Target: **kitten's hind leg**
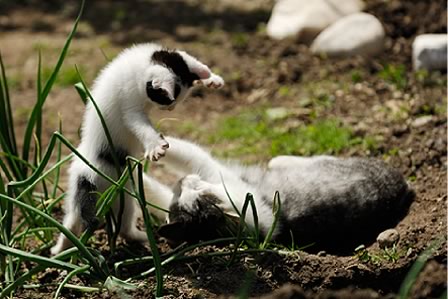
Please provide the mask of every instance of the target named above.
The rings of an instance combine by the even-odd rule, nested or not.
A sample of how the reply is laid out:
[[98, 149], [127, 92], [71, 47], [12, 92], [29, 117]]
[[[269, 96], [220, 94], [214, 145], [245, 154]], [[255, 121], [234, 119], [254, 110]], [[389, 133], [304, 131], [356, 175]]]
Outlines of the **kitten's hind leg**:
[[[71, 210], [67, 209], [66, 213], [67, 213], [64, 217], [63, 226], [69, 230], [77, 236], [81, 233], [82, 230], [81, 217], [78, 210], [74, 209]], [[55, 255], [72, 246], [71, 241], [62, 233], [60, 233], [58, 240], [55, 246], [50, 249], [52, 255]]]
[[[64, 227], [70, 231], [78, 237], [86, 226], [95, 229], [98, 224], [98, 220], [95, 213], [96, 197], [94, 193], [97, 189], [93, 179], [92, 174], [84, 169], [84, 165], [75, 160], [72, 165], [70, 171], [70, 176], [69, 189], [66, 196], [64, 209], [65, 213], [63, 223]], [[51, 253], [54, 255], [72, 246], [72, 244], [62, 232], [60, 235], [56, 245], [51, 248]]]
[[[146, 233], [142, 231], [137, 228], [137, 221], [138, 215], [137, 204], [129, 195], [125, 195], [125, 200], [124, 204], [120, 230], [120, 235], [128, 241], [134, 241], [143, 243], [148, 241]], [[120, 207], [120, 201], [118, 197], [114, 204], [114, 214], [118, 215]]]

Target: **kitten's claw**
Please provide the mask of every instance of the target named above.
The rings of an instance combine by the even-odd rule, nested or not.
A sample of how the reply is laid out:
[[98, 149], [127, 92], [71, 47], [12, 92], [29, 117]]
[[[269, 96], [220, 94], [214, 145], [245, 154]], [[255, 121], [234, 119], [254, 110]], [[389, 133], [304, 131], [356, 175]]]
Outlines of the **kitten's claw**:
[[166, 151], [169, 147], [169, 143], [162, 137], [164, 136], [159, 136], [161, 137], [159, 140], [157, 145], [150, 150], [147, 150], [145, 153], [145, 158], [153, 162], [155, 162], [159, 160], [160, 158], [165, 156]]
[[223, 87], [225, 83], [224, 82], [223, 78], [220, 76], [215, 74], [211, 74], [211, 76], [207, 79], [200, 80], [203, 85], [209, 88], [219, 89]]

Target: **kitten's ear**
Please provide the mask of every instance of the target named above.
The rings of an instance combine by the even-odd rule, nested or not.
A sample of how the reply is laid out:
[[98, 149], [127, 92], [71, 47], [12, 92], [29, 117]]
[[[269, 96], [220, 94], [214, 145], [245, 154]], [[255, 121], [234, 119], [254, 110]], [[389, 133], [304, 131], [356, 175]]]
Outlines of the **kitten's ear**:
[[168, 80], [159, 80], [155, 79], [155, 80], [148, 82], [147, 81], [147, 86], [149, 82], [151, 84], [153, 89], [160, 90], [161, 92], [162, 93], [172, 101], [176, 100], [175, 99], [173, 93], [173, 89], [172, 82]]
[[168, 240], [169, 243], [174, 244], [178, 244], [186, 240], [185, 236], [186, 230], [185, 226], [183, 223], [179, 222], [170, 222], [172, 223], [165, 224], [161, 226], [158, 230], [158, 234], [162, 237]]
[[172, 104], [174, 100], [172, 94], [166, 89], [160, 86], [156, 85], [153, 84], [153, 81], [148, 81], [146, 84], [146, 93], [149, 98], [153, 101], [161, 105], [168, 106]]
[[208, 79], [211, 75], [212, 74], [209, 68], [194, 57], [183, 51], [177, 51], [182, 57], [186, 63], [190, 71], [191, 72], [195, 74], [200, 78], [198, 79]]

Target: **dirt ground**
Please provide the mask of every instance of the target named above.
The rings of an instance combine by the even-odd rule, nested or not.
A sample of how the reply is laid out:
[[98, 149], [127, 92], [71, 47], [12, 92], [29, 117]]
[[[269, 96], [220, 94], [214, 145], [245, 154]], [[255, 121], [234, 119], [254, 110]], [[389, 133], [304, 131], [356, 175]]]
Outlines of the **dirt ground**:
[[[266, 298], [394, 298], [405, 276], [418, 256], [435, 241], [447, 235], [447, 160], [446, 74], [414, 75], [411, 64], [411, 45], [415, 36], [422, 33], [446, 33], [446, 3], [440, 0], [390, 1], [368, 0], [366, 11], [374, 14], [384, 23], [387, 37], [384, 53], [373, 59], [354, 58], [339, 60], [313, 56], [306, 46], [294, 40], [274, 41], [266, 37], [265, 28], [273, 1], [176, 1], [95, 1], [88, 4], [77, 34], [66, 62], [67, 66], [79, 65], [89, 83], [106, 62], [105, 56], [111, 57], [132, 43], [153, 41], [189, 51], [209, 65], [226, 80], [226, 87], [219, 91], [197, 90], [190, 100], [169, 113], [155, 112], [154, 119], [175, 118], [179, 120], [163, 122], [160, 129], [167, 134], [175, 134], [205, 143], [204, 133], [213, 134], [222, 118], [260, 107], [284, 107], [297, 112], [295, 121], [306, 124], [311, 118], [309, 108], [303, 99], [324, 93], [331, 103], [318, 108], [318, 117], [337, 117], [360, 137], [373, 136], [376, 141], [373, 147], [356, 146], [340, 151], [340, 156], [370, 156], [379, 158], [396, 167], [408, 178], [417, 194], [408, 214], [396, 227], [400, 235], [397, 259], [364, 260], [355, 255], [338, 256], [323, 252], [316, 254], [302, 252], [247, 254], [230, 266], [223, 257], [196, 258], [165, 267], [166, 298], [225, 298], [238, 295], [244, 286], [249, 286], [251, 296]], [[54, 62], [70, 28], [78, 7], [76, 1], [65, 1], [63, 6], [56, 1], [21, 1], [20, 4], [0, 4], [0, 50], [11, 81], [15, 119], [22, 131], [35, 98], [35, 80], [37, 65], [37, 49], [41, 48], [44, 64]], [[83, 110], [83, 105], [72, 86], [61, 82], [51, 93], [45, 108], [45, 135], [49, 136], [57, 127], [59, 114], [63, 121], [64, 133], [76, 144]], [[411, 291], [411, 298], [439, 298], [446, 288], [447, 256], [446, 240], [426, 265]], [[51, 298], [55, 289], [51, 286], [38, 289], [24, 289], [16, 294], [17, 298]], [[134, 298], [148, 298], [153, 296], [155, 280], [151, 277], [141, 281], [141, 286], [129, 295]], [[92, 295], [68, 290], [62, 294], [67, 298], [100, 298], [121, 297], [106, 292]], [[232, 142], [219, 141], [207, 145], [220, 155], [232, 146]], [[262, 162], [270, 158], [268, 152], [242, 156], [246, 162]], [[404, 66], [403, 74], [383, 76], [387, 64]], [[57, 271], [49, 271], [37, 278], [42, 282], [62, 279]], [[194, 254], [229, 250], [228, 246], [210, 246], [195, 250]], [[367, 253], [375, 257], [383, 253], [374, 242], [366, 247]], [[100, 233], [96, 241], [107, 256], [107, 248]], [[127, 257], [125, 251], [119, 251], [111, 260]], [[127, 275], [146, 269], [143, 264], [141, 269], [129, 269]], [[161, 248], [168, 247], [161, 239]]]

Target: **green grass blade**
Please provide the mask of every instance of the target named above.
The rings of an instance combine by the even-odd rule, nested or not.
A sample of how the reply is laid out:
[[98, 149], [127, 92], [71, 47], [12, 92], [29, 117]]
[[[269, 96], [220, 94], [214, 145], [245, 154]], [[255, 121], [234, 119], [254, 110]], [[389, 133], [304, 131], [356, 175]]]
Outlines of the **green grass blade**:
[[73, 38], [76, 32], [78, 24], [80, 20], [84, 8], [85, 0], [82, 0], [80, 10], [70, 33], [67, 38], [54, 69], [42, 90], [38, 98], [38, 101], [34, 107], [28, 122], [24, 137], [23, 145], [22, 158], [26, 161], [28, 161], [33, 130], [35, 126], [36, 122], [41, 114], [42, 108], [51, 89], [55, 81], [59, 71], [64, 61], [70, 45]]
[[239, 291], [238, 292], [238, 299], [245, 299], [249, 298], [251, 288], [255, 280], [256, 275], [255, 274], [253, 271], [248, 271], [245, 275], [245, 277]]
[[[22, 187], [28, 187], [25, 191], [30, 191], [30, 185], [36, 185], [33, 184], [42, 172], [47, 164], [51, 156], [53, 150], [55, 146], [56, 140], [58, 139], [75, 155], [79, 158], [91, 169], [103, 178], [110, 183], [114, 185], [118, 185], [118, 183], [110, 177], [100, 170], [94, 166], [91, 162], [81, 155], [77, 149], [62, 135], [58, 132], [54, 132], [47, 147], [47, 150], [43, 157], [41, 162], [30, 177], [22, 181], [9, 183], [10, 186], [15, 188]], [[126, 193], [135, 198], [137, 196], [132, 192], [125, 188], [123, 189]], [[67, 157], [60, 161], [66, 162]], [[22, 192], [20, 197], [24, 196], [24, 192]], [[54, 170], [54, 166], [52, 169]], [[72, 155], [68, 156], [71, 157]]]
[[90, 268], [88, 267], [90, 266], [86, 265], [75, 269], [69, 273], [68, 274], [61, 283], [58, 287], [55, 293], [54, 298], [57, 299], [59, 296], [60, 292], [61, 292], [63, 287], [67, 284], [70, 279], [76, 275], [87, 271]]
[[0, 252], [14, 256], [26, 260], [31, 261], [43, 266], [48, 267], [52, 267], [67, 270], [74, 270], [79, 268], [78, 266], [65, 262], [55, 259], [45, 257], [33, 254], [17, 249], [13, 248], [0, 244]]
[[249, 192], [246, 196], [245, 202], [244, 202], [239, 221], [235, 245], [235, 248], [231, 257], [228, 263], [228, 265], [233, 264], [234, 260], [236, 257], [238, 249], [239, 248], [243, 233], [245, 228], [247, 228], [247, 224], [245, 219], [246, 217], [247, 209], [252, 199], [253, 202], [253, 197]]
[[[51, 193], [52, 198], [56, 198], [56, 194], [59, 186], [60, 172], [60, 168], [56, 168], [55, 177], [55, 179], [53, 183], [53, 187], [52, 194]], [[60, 140], [59, 140], [57, 144], [57, 154], [56, 163], [61, 161], [62, 153], [62, 144]], [[59, 115], [59, 130], [60, 134], [63, 134], [62, 127], [62, 122], [61, 115]]]
[[[24, 274], [16, 279], [10, 284], [5, 287], [5, 288], [1, 290], [0, 294], [0, 298], [4, 298], [7, 296], [16, 289], [21, 286], [27, 281], [37, 274], [38, 273], [45, 270], [47, 266], [43, 266], [37, 265], [39, 266], [34, 267]], [[72, 254], [77, 252], [77, 248], [71, 248], [53, 257], [53, 259], [59, 260], [63, 260], [72, 255]]]
[[410, 292], [420, 273], [423, 269], [427, 262], [429, 258], [431, 258], [435, 251], [440, 247], [442, 243], [447, 241], [444, 236], [443, 238], [438, 240], [434, 242], [421, 254], [419, 256], [410, 269], [405, 278], [400, 288], [398, 299], [405, 299], [409, 298]]
[[[42, 128], [42, 111], [39, 111], [41, 112], [37, 114], [36, 125], [35, 133], [36, 143], [36, 147], [40, 147], [41, 142]], [[38, 102], [41, 102], [41, 92], [42, 88], [41, 83], [41, 51], [39, 50], [38, 60], [37, 79], [37, 96]], [[36, 150], [35, 153], [34, 161], [34, 165], [38, 165], [38, 161], [41, 157], [40, 155], [40, 151]]]
[[262, 245], [261, 244], [261, 249], [265, 249], [270, 242], [272, 238], [272, 236], [278, 223], [280, 217], [281, 211], [281, 202], [279, 192], [277, 191], [274, 196], [273, 205], [273, 211], [274, 219], [272, 224], [268, 232]]
[[12, 181], [14, 179], [8, 168], [1, 158], [2, 156], [0, 153], [0, 167], [4, 174], [5, 174], [6, 178], [8, 181]]
[[0, 52], [0, 70], [1, 74], [0, 83], [0, 119], [1, 119], [0, 123], [5, 134], [3, 135], [8, 136], [7, 141], [12, 154], [17, 155], [17, 148], [14, 130], [13, 121], [13, 116], [11, 110], [9, 92], [7, 78], [2, 58]]
[[13, 158], [16, 157], [7, 141], [9, 137], [6, 135], [7, 133], [0, 131], [0, 148], [2, 148], [3, 152], [0, 152], [2, 157], [5, 157], [10, 169], [12, 173], [15, 177], [17, 179], [22, 179], [23, 177], [21, 171], [16, 162], [18, 162]]
[[224, 188], [226, 194], [233, 208], [239, 217], [241, 216], [241, 212], [239, 210], [236, 206], [231, 197], [225, 184], [224, 179], [221, 173], [220, 174], [221, 182]]
[[27, 272], [13, 281], [12, 283], [8, 284], [5, 288], [1, 290], [0, 294], [0, 298], [4, 298], [7, 296], [16, 289], [21, 286], [28, 280], [30, 279], [38, 273], [45, 270], [47, 268], [44, 266], [38, 266], [31, 269]]
[[96, 270], [97, 274], [104, 278], [108, 276], [99, 265], [93, 256], [90, 252], [71, 231], [66, 228], [51, 216], [46, 214], [38, 209], [8, 196], [0, 195], [0, 199], [14, 204], [22, 207], [28, 210], [32, 213], [40, 216], [48, 221], [52, 225], [56, 227], [72, 242], [74, 246], [78, 248], [80, 254], [88, 260], [90, 265]]
[[256, 206], [255, 201], [252, 194], [248, 193], [247, 196], [249, 198], [249, 202], [251, 206], [254, 223], [254, 236], [257, 249], [259, 246], [259, 239], [260, 235], [259, 226], [258, 214]]
[[151, 219], [148, 211], [146, 205], [144, 189], [143, 180], [143, 167], [141, 163], [138, 163], [137, 169], [138, 179], [138, 201], [141, 207], [142, 211], [148, 239], [151, 250], [153, 256], [156, 278], [156, 287], [155, 296], [160, 298], [163, 294], [163, 282], [162, 265], [158, 249], [157, 244], [153, 231], [153, 227]]
[[23, 238], [25, 238], [31, 233], [44, 231], [48, 231], [52, 232], [57, 231], [57, 228], [51, 227], [39, 227], [35, 228], [29, 228], [26, 230], [16, 235], [12, 238], [11, 243], [18, 241]]
[[84, 104], [85, 105], [87, 105], [88, 99], [87, 93], [86, 90], [81, 82], [79, 82], [74, 85], [74, 86], [80, 97]]

